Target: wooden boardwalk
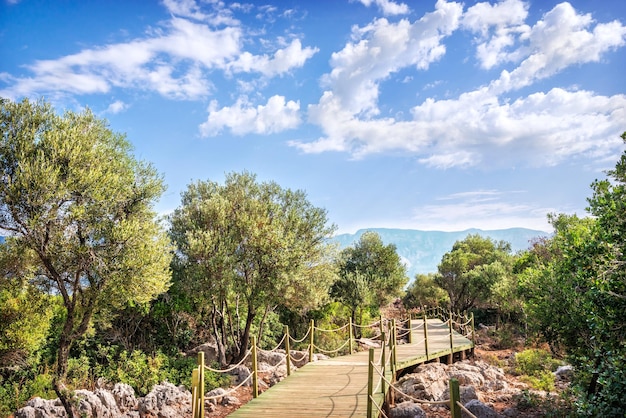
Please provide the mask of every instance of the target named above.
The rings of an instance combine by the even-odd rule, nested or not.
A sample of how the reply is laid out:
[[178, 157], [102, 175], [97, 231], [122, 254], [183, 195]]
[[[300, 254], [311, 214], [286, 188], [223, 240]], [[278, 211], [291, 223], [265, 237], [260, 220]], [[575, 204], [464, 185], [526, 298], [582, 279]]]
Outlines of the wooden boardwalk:
[[[229, 415], [233, 417], [367, 417], [368, 367], [369, 351], [362, 351], [354, 354], [308, 363], [277, 384]], [[470, 340], [453, 331], [453, 349], [450, 348], [450, 335], [448, 325], [437, 319], [428, 319], [427, 325], [428, 335], [428, 356], [424, 342], [423, 320], [411, 320], [412, 343], [397, 345], [396, 356], [397, 370], [471, 349], [473, 345]], [[381, 405], [383, 397], [381, 392], [375, 401]], [[381, 349], [375, 349], [375, 357], [378, 358]]]

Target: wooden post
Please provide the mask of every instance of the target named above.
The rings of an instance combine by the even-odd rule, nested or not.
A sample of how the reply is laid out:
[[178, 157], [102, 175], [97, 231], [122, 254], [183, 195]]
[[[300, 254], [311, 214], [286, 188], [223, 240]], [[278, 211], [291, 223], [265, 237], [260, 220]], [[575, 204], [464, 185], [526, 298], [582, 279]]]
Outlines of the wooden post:
[[352, 319], [350, 316], [349, 321], [349, 344], [350, 354], [353, 354], [353, 346], [354, 342], [353, 333], [353, 326]]
[[199, 367], [195, 367], [197, 368], [192, 371], [192, 418], [198, 418], [198, 388], [199, 378], [198, 380]]
[[252, 378], [252, 384], [253, 398], [257, 398], [259, 393], [258, 392], [258, 374], [257, 355], [256, 336], [251, 336], [251, 343], [252, 345], [251, 350], [253, 375]]
[[453, 328], [452, 324], [453, 320], [451, 316], [449, 319], [449, 330], [450, 350], [450, 355], [449, 359], [448, 364], [452, 364], [453, 362], [453, 357], [454, 353], [453, 348], [454, 348], [453, 343]]
[[396, 320], [392, 318], [392, 323], [391, 336], [390, 341], [394, 342], [393, 343], [391, 354], [391, 363], [392, 377], [392, 381], [396, 380], [395, 379], [397, 362], [396, 348], [397, 344], [397, 335]]
[[407, 340], [408, 344], [412, 344], [412, 329], [411, 314], [409, 314], [408, 323], [407, 321], [408, 327], [408, 338]]
[[314, 321], [313, 318], [310, 322], [310, 335], [309, 354], [309, 362], [313, 362], [314, 339], [314, 331], [315, 327], [314, 325]]
[[470, 354], [473, 358], [474, 356], [474, 348], [476, 348], [476, 329], [474, 329], [474, 312], [472, 312], [472, 351], [471, 349]]
[[290, 338], [289, 329], [288, 325], [285, 325], [284, 329], [285, 339], [286, 361], [287, 376], [290, 376], [291, 372], [291, 367], [290, 346]]
[[200, 351], [197, 358], [198, 368], [198, 401], [199, 403], [197, 411], [199, 417], [204, 418], [205, 413], [204, 402], [205, 393], [204, 370], [205, 366], [204, 357], [204, 352]]
[[[382, 347], [382, 354], [381, 359], [382, 357], [381, 366], [381, 371], [383, 376], [385, 376], [386, 372], [386, 344], [384, 343], [386, 335], [384, 332], [381, 336], [383, 342]], [[382, 393], [385, 394], [385, 382], [383, 379], [381, 382]]]
[[426, 311], [424, 311], [423, 316], [423, 327], [425, 340], [424, 345], [425, 343], [425, 352], [427, 362], [429, 360], [428, 355], [428, 337], [427, 320], [427, 316]]
[[453, 378], [449, 381], [450, 402], [451, 418], [460, 418], [462, 417], [461, 413], [461, 409], [457, 402], [460, 401], [460, 396], [459, 383], [457, 379]]
[[381, 314], [379, 317], [379, 326], [381, 334], [384, 332], [383, 317]]
[[373, 402], [372, 402], [374, 383], [373, 385], [374, 375], [374, 365], [373, 367], [374, 359], [374, 347], [369, 349], [368, 374], [368, 390], [367, 395], [368, 393], [367, 404], [367, 418], [373, 418]]

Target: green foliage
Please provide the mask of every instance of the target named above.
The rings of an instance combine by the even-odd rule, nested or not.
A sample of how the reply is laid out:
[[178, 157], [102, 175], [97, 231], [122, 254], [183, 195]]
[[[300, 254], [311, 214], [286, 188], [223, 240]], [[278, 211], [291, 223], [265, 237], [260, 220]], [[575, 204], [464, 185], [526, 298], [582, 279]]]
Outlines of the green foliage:
[[[555, 229], [554, 235], [549, 239], [536, 243], [526, 256], [520, 270], [520, 286], [526, 300], [525, 307], [531, 327], [553, 347], [563, 347], [576, 371], [575, 385], [578, 397], [578, 412], [583, 415], [614, 417], [626, 415], [626, 398], [622, 397], [624, 391], [626, 354], [626, 272], [624, 268], [626, 264], [626, 151], [617, 162], [615, 169], [608, 172], [610, 179], [593, 182], [594, 195], [589, 199], [589, 210], [593, 218], [580, 219], [576, 216], [552, 215], [550, 219]], [[621, 137], [626, 140], [626, 132]]]
[[552, 372], [556, 370], [562, 363], [560, 360], [554, 359], [548, 351], [543, 349], [527, 349], [515, 355], [515, 369], [516, 373], [532, 376], [540, 374], [545, 371]]
[[567, 391], [562, 392], [558, 397], [550, 394], [544, 395], [528, 390], [523, 390], [513, 398], [517, 404], [517, 408], [524, 413], [533, 416], [539, 416], [547, 418], [558, 418], [573, 417], [580, 416], [574, 412], [573, 395]]
[[515, 365], [514, 369], [517, 374], [522, 375], [521, 380], [527, 383], [535, 389], [539, 390], [550, 391], [554, 390], [555, 384], [555, 378], [553, 373], [562, 362], [553, 358], [548, 351], [541, 349], [527, 349], [515, 355]]
[[25, 99], [17, 104], [2, 98], [0, 105], [0, 228], [12, 236], [11, 244], [19, 251], [32, 253], [32, 276], [27, 277], [32, 285], [60, 295], [66, 313], [57, 346], [56, 386], [68, 415], [74, 416], [70, 402], [61, 390], [67, 373], [69, 352], [72, 344], [87, 333], [95, 314], [115, 311], [129, 303], [147, 303], [169, 287], [171, 252], [167, 236], [158, 223], [152, 207], [164, 190], [162, 179], [150, 165], [137, 160], [132, 156], [130, 143], [121, 135], [113, 132], [88, 109], [80, 113], [68, 112], [60, 116], [44, 101], [33, 103]]
[[510, 244], [503, 242], [495, 242], [489, 238], [484, 238], [479, 235], [468, 235], [464, 240], [458, 241], [454, 244], [452, 250], [444, 255], [438, 269], [438, 273], [434, 281], [448, 293], [452, 310], [462, 312], [470, 309], [480, 302], [487, 302], [492, 295], [494, 286], [508, 276], [511, 272], [511, 266]]
[[171, 217], [171, 237], [177, 243], [180, 257], [174, 261], [174, 269], [177, 286], [188, 296], [200, 321], [210, 324], [211, 334], [217, 338], [222, 363], [226, 361], [226, 351], [236, 358], [243, 356], [249, 344], [249, 334], [257, 316], [267, 309], [279, 306], [302, 310], [311, 310], [326, 301], [329, 286], [334, 276], [331, 260], [332, 252], [326, 242], [335, 228], [327, 225], [326, 211], [310, 204], [303, 192], [283, 189], [274, 182], [257, 183], [255, 175], [247, 173], [226, 175], [225, 185], [209, 181], [192, 184], [182, 196], [182, 204]]
[[449, 305], [449, 297], [446, 291], [440, 288], [435, 282], [435, 275], [431, 273], [427, 275], [421, 274], [416, 275], [414, 280], [409, 285], [402, 300], [404, 305], [408, 309], [426, 307], [435, 307], [439, 306], [443, 307]]
[[407, 281], [405, 268], [393, 244], [384, 245], [380, 237], [376, 232], [369, 231], [362, 234], [358, 242], [352, 247], [345, 248], [340, 255], [338, 263], [338, 277], [331, 289], [331, 296], [334, 300], [342, 303], [351, 309], [353, 320], [360, 325], [363, 320], [363, 311], [369, 308], [377, 309], [387, 303], [394, 297], [400, 296], [403, 288]]

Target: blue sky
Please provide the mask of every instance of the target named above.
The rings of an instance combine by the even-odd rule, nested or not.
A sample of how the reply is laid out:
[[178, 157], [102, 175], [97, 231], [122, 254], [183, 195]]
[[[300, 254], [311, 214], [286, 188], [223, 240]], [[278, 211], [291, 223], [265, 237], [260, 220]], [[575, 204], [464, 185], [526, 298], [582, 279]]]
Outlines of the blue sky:
[[353, 232], [360, 228], [379, 227], [435, 230], [491, 229], [524, 227], [549, 231], [547, 212], [583, 214], [592, 181], [614, 166], [625, 145], [619, 136], [626, 128], [626, 1], [618, 0], [557, 2], [509, 0], [484, 2], [360, 0], [229, 2], [206, 0], [122, 1], [88, 1], [0, 0], [0, 95], [15, 100], [44, 97], [59, 110], [88, 108], [109, 121], [112, 130], [126, 133], [138, 158], [153, 162], [169, 187], [155, 209], [164, 215], [179, 205], [181, 193], [192, 180], [223, 181], [225, 173], [247, 171], [291, 189], [303, 189], [312, 203], [325, 208], [340, 232]]

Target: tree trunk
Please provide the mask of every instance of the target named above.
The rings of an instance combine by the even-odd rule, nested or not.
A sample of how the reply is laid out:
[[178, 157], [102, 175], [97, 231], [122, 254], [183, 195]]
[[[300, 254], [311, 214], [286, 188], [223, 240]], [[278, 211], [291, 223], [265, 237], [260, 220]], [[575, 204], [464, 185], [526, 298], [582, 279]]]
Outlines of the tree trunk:
[[244, 358], [246, 354], [249, 343], [250, 337], [250, 331], [252, 323], [255, 317], [254, 310], [248, 305], [248, 311], [246, 317], [246, 322], [244, 330], [242, 336], [240, 345], [239, 352], [234, 361], [236, 363], [240, 362]]
[[[69, 320], [68, 320], [61, 336], [57, 353], [57, 368], [53, 382], [53, 387], [56, 394], [59, 398], [69, 418], [76, 418], [78, 416], [72, 405], [71, 399], [72, 397], [71, 392], [66, 388], [65, 384], [70, 347], [72, 342], [66, 333]], [[71, 324], [70, 326], [70, 333], [71, 331]]]

